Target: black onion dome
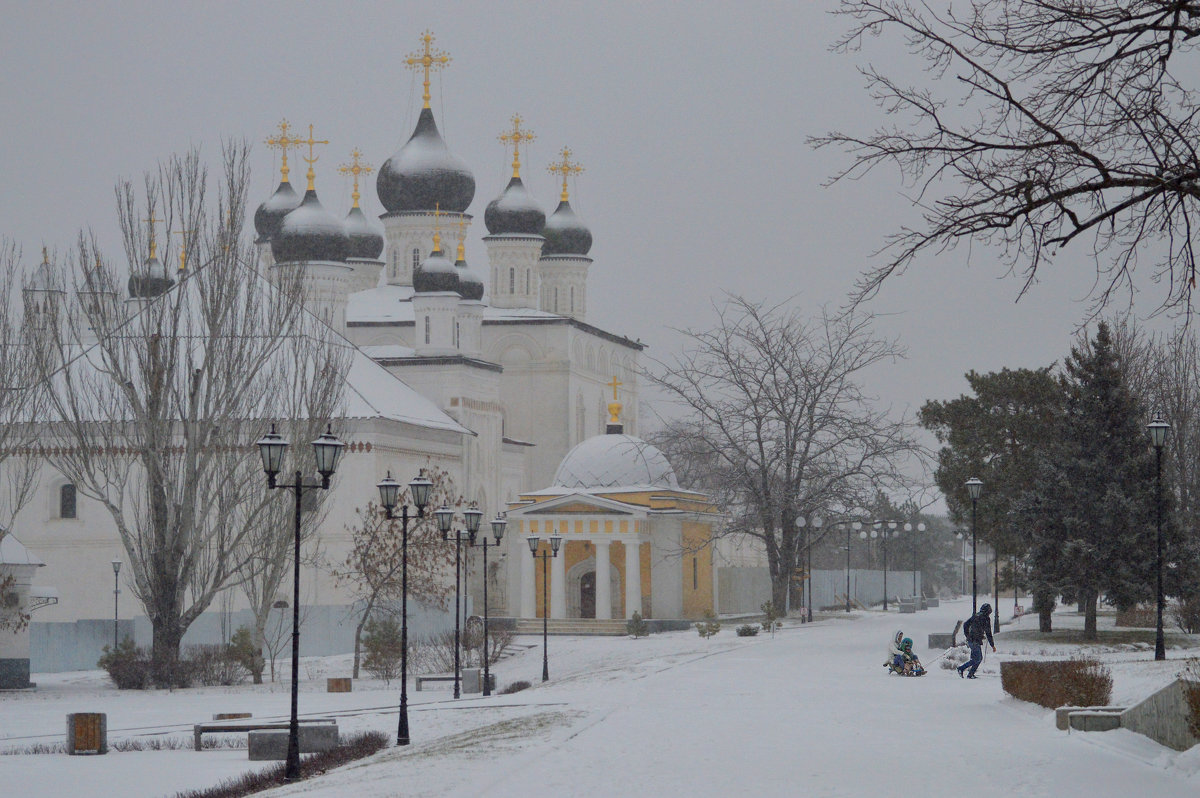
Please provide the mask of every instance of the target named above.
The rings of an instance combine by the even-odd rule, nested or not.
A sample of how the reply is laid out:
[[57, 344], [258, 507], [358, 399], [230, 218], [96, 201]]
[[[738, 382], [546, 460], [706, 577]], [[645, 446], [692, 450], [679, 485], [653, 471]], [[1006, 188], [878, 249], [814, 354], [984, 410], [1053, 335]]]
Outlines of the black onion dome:
[[503, 192], [487, 206], [484, 217], [485, 225], [491, 235], [514, 234], [541, 235], [546, 219], [544, 213], [527, 191], [519, 177], [513, 177]]
[[259, 237], [257, 243], [269, 242], [278, 234], [283, 218], [300, 204], [302, 198], [293, 188], [290, 183], [285, 181], [280, 183], [275, 192], [257, 208], [254, 218], [254, 225]]
[[445, 254], [438, 250], [430, 254], [413, 273], [413, 286], [415, 291], [419, 293], [442, 292], [460, 292], [459, 274], [454, 265]]
[[328, 261], [345, 262], [348, 253], [349, 241], [345, 228], [341, 222], [323, 208], [314, 190], [308, 190], [298, 207], [287, 214], [283, 219], [278, 233], [271, 241], [272, 254], [277, 263], [309, 261]]
[[165, 266], [155, 255], [145, 261], [140, 272], [131, 275], [128, 282], [128, 290], [130, 298], [150, 298], [158, 296], [167, 291], [174, 283]]
[[384, 238], [370, 223], [359, 207], [352, 207], [344, 221], [344, 228], [349, 240], [348, 257], [373, 260], [378, 260], [384, 246]]
[[485, 289], [483, 281], [477, 273], [467, 265], [465, 259], [459, 259], [455, 264], [458, 274], [460, 286], [459, 292], [463, 300], [482, 300]]
[[377, 195], [388, 212], [433, 211], [436, 207], [445, 212], [464, 213], [474, 198], [475, 180], [464, 161], [449, 151], [438, 130], [431, 109], [425, 108], [421, 111], [415, 130], [406, 144], [382, 165], [377, 175]]
[[563, 200], [547, 221], [542, 232], [545, 239], [541, 255], [587, 255], [593, 243], [590, 231], [583, 223], [570, 206], [568, 201]]

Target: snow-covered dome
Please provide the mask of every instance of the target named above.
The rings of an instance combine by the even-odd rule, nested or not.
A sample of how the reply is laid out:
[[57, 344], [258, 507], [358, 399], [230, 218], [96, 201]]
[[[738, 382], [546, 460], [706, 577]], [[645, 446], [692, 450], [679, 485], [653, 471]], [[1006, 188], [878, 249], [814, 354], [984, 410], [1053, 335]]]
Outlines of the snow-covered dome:
[[377, 175], [377, 195], [388, 212], [433, 211], [437, 206], [444, 212], [464, 213], [474, 197], [475, 181], [465, 162], [449, 151], [437, 128], [431, 109], [422, 108], [415, 130], [406, 144], [382, 165]]
[[160, 261], [152, 248], [152, 254], [143, 264], [140, 271], [130, 276], [128, 283], [128, 290], [130, 298], [150, 298], [160, 295], [170, 288], [174, 283], [165, 265]]
[[485, 290], [484, 282], [480, 276], [466, 264], [462, 246], [460, 245], [457, 259], [454, 265], [458, 271], [459, 283], [459, 292], [464, 300], [482, 300]]
[[484, 216], [485, 226], [491, 235], [513, 234], [540, 235], [547, 219], [544, 213], [525, 188], [520, 177], [513, 176], [502, 194], [487, 205]]
[[276, 263], [284, 263], [308, 261], [325, 261], [344, 262], [348, 254], [349, 240], [342, 222], [324, 209], [317, 197], [315, 190], [309, 189], [300, 204], [283, 218], [278, 234], [271, 240], [272, 253]]
[[592, 236], [589, 230], [575, 213], [567, 200], [562, 200], [555, 211], [546, 221], [541, 233], [545, 239], [541, 254], [545, 256], [550, 255], [587, 255], [592, 245]]
[[347, 256], [351, 258], [378, 260], [384, 246], [384, 238], [369, 221], [358, 205], [351, 208], [344, 221], [345, 231], [349, 240], [349, 244]]
[[413, 273], [413, 286], [415, 291], [419, 293], [442, 292], [453, 292], [460, 293], [459, 275], [458, 271], [450, 260], [440, 249], [440, 244], [435, 244], [436, 248], [420, 265]]
[[278, 234], [283, 218], [300, 204], [303, 198], [295, 191], [289, 182], [282, 181], [274, 193], [257, 208], [254, 218], [254, 225], [258, 236], [257, 243], [265, 243], [270, 241]]
[[36, 291], [65, 293], [64, 289], [59, 285], [55, 272], [55, 267], [49, 261], [47, 256], [36, 268], [25, 290]]
[[554, 478], [554, 485], [569, 488], [596, 489], [600, 488], [651, 487], [678, 490], [679, 486], [671, 465], [659, 449], [639, 438], [623, 434], [603, 434], [584, 440], [569, 451], [560, 464]]

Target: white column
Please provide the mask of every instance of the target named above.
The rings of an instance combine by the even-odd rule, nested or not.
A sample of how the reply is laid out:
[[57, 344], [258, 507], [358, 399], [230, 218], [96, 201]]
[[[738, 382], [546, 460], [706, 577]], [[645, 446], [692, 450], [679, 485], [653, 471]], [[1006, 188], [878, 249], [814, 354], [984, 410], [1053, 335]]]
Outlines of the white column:
[[631, 619], [635, 612], [640, 613], [642, 609], [641, 600], [640, 548], [638, 540], [632, 536], [624, 541], [626, 558], [625, 567], [625, 601], [626, 617]]
[[552, 557], [551, 564], [551, 579], [550, 590], [551, 612], [550, 617], [554, 619], [566, 618], [567, 603], [566, 598], [565, 567], [566, 541], [564, 540], [557, 557]]
[[596, 550], [595, 613], [596, 619], [611, 619], [611, 607], [610, 540], [595, 541]]
[[522, 557], [520, 588], [520, 618], [536, 618], [536, 591], [535, 568], [537, 562], [533, 556], [528, 553], [528, 544], [522, 541], [523, 552], [517, 554]]

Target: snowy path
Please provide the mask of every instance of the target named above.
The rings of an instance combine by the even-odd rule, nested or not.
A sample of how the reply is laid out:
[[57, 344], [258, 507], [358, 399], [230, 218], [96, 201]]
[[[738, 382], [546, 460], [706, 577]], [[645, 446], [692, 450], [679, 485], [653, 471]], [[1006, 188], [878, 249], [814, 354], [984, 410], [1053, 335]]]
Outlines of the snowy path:
[[[837, 796], [875, 798], [961, 793], [979, 797], [1194, 796], [1200, 788], [1200, 747], [1179, 755], [1129, 732], [1068, 735], [1054, 728], [1052, 712], [1003, 696], [994, 657], [972, 683], [936, 666], [922, 679], [888, 677], [881, 666], [885, 644], [899, 623], [927, 660], [939, 653], [924, 651], [927, 633], [951, 629], [967, 605], [960, 602], [913, 616], [873, 613], [789, 628], [772, 637], [736, 638], [730, 625], [709, 642], [688, 631], [643, 639], [550, 638], [551, 683], [540, 684], [541, 646], [532, 647], [496, 667], [499, 685], [530, 678], [536, 686], [513, 695], [451, 700], [447, 691], [412, 693], [412, 747], [391, 749], [324, 777], [266, 794], [325, 798], [393, 796], [590, 796]], [[103, 784], [124, 798], [146, 798], [208, 783], [249, 768], [244, 751], [166, 751], [79, 758], [52, 755], [0, 757], [0, 781], [17, 794], [87, 795], [88, 785]], [[200, 691], [134, 694], [99, 691], [69, 684], [0, 701], [0, 742], [11, 732], [61, 734], [63, 714], [85, 702], [105, 708], [112, 728], [189, 723], [231, 706], [253, 709], [257, 718], [286, 709], [286, 692], [239, 687], [229, 694]], [[344, 732], [373, 727], [395, 733], [394, 692], [368, 680], [357, 684], [353, 694], [326, 694], [314, 678], [301, 696], [302, 713], [341, 712]], [[1145, 694], [1179, 668], [1178, 660], [1155, 666], [1145, 652], [1113, 652], [1117, 701]], [[1000, 653], [1057, 654], [999, 636]]]

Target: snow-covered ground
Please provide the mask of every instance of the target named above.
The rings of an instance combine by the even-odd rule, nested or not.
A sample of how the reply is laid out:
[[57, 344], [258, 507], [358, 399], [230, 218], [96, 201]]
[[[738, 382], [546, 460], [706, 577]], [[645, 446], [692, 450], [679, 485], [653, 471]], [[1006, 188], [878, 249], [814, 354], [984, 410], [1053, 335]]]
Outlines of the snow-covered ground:
[[[1004, 696], [997, 665], [1004, 657], [1060, 657], [1078, 648], [1016, 638], [1036, 627], [1036, 617], [1006, 625], [978, 680], [970, 682], [935, 664], [924, 679], [889, 678], [881, 664], [889, 635], [900, 625], [927, 661], [938, 653], [924, 650], [928, 632], [949, 631], [970, 609], [962, 600], [914, 616], [870, 612], [786, 627], [775, 636], [736, 638], [732, 622], [708, 642], [689, 630], [643, 638], [550, 638], [550, 683], [541, 684], [541, 638], [518, 638], [521, 650], [495, 667], [499, 686], [526, 679], [535, 687], [512, 695], [451, 699], [448, 687], [410, 694], [411, 747], [392, 749], [322, 777], [269, 793], [273, 796], [672, 796], [905, 796], [944, 792], [984, 796], [1194, 796], [1200, 788], [1200, 746], [1179, 754], [1127, 731], [1071, 735], [1055, 729], [1053, 712]], [[67, 712], [107, 711], [111, 738], [168, 735], [190, 740], [190, 725], [217, 712], [250, 711], [257, 718], [285, 718], [288, 705], [286, 685], [118, 694], [100, 673], [41, 675], [37, 692], [0, 694], [0, 750], [61, 741]], [[7, 795], [74, 796], [103, 794], [145, 798], [208, 785], [251, 768], [244, 750], [182, 750], [79, 757], [49, 754], [0, 756], [0, 781]], [[337, 716], [343, 733], [372, 728], [395, 733], [397, 691], [371, 679], [359, 680], [350, 694], [324, 693], [324, 677], [348, 672], [346, 657], [302, 662], [301, 714]], [[1169, 650], [1167, 663], [1153, 663], [1151, 652], [1132, 645], [1108, 645], [1092, 650], [1114, 670], [1114, 704], [1135, 701], [1173, 678], [1185, 656], [1200, 656], [1200, 650]], [[1079, 625], [1078, 617], [1060, 613], [1056, 626]]]

